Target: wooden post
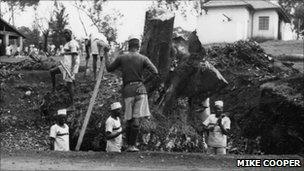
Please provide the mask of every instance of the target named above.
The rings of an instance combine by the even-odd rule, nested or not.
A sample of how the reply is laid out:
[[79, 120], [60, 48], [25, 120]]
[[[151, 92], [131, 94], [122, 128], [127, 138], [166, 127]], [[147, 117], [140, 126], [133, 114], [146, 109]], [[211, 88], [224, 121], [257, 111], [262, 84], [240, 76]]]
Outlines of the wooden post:
[[82, 127], [77, 143], [75, 150], [78, 152], [81, 146], [86, 129], [89, 121], [90, 117], [95, 101], [95, 100], [97, 96], [100, 84], [103, 75], [104, 67], [104, 62], [102, 62], [101, 65], [98, 76], [97, 81], [95, 85], [95, 86], [92, 97], [91, 97], [88, 109], [86, 113], [85, 119], [83, 124]]
[[9, 35], [8, 34], [4, 34], [4, 43], [3, 41], [5, 49], [5, 55], [9, 53], [7, 51], [6, 53], [6, 49], [9, 44]]
[[18, 40], [20, 51], [21, 52], [23, 48], [23, 37], [21, 36], [17, 38], [19, 39]]

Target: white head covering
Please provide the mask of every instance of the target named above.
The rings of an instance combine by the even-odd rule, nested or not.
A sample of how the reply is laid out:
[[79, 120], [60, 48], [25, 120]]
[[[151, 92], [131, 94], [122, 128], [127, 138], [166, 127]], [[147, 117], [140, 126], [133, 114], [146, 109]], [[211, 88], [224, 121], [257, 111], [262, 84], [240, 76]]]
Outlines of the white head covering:
[[120, 102], [113, 102], [115, 103], [111, 104], [111, 110], [120, 109], [122, 107]]
[[215, 101], [215, 106], [223, 107], [224, 103], [223, 105], [223, 101]]
[[57, 112], [58, 115], [66, 115], [67, 114], [67, 110], [65, 109], [59, 109]]

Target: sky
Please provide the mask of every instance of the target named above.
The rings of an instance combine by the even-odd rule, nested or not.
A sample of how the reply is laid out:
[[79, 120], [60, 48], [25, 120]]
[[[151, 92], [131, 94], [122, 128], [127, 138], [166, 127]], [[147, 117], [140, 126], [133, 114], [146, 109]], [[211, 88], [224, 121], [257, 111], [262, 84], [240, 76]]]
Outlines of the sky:
[[[146, 1], [114, 0], [110, 0], [105, 7], [106, 10], [116, 9], [120, 11], [124, 16], [121, 20], [121, 24], [118, 28], [118, 42], [122, 42], [126, 40], [131, 35], [142, 35], [144, 26], [145, 14], [146, 10], [152, 5], [153, 1]], [[73, 32], [76, 38], [82, 38], [86, 36], [83, 28], [80, 21], [78, 11], [74, 4], [74, 0], [59, 1], [66, 7], [66, 11], [69, 15], [69, 27]], [[15, 16], [15, 26], [18, 27], [23, 26], [32, 27], [35, 15], [33, 8], [26, 8], [25, 11], [16, 13]], [[190, 14], [185, 17], [176, 13], [175, 20], [175, 27], [179, 26], [186, 30], [191, 31], [195, 30], [196, 26], [196, 19], [195, 15]], [[39, 17], [44, 17], [48, 18], [50, 16], [50, 12], [54, 9], [53, 1], [49, 0], [40, 0], [37, 11]], [[81, 17], [89, 33], [93, 33], [97, 31], [96, 27], [92, 25], [89, 18], [87, 17], [85, 13], [81, 12]], [[10, 15], [6, 14], [3, 18], [8, 21]], [[2, 4], [2, 10], [7, 7]]]

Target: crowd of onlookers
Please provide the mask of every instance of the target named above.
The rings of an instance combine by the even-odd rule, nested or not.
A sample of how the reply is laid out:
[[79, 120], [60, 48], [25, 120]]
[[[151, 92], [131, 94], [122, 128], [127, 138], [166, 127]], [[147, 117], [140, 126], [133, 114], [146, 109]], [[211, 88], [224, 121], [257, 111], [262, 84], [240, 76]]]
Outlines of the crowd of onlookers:
[[[58, 56], [62, 54], [63, 49], [63, 45], [61, 45], [57, 48], [54, 44], [51, 44], [47, 45], [47, 50], [45, 51], [44, 49], [33, 44], [29, 45], [30, 46], [25, 46], [22, 48], [14, 44], [9, 44], [5, 49], [5, 55], [9, 57], [14, 56], [26, 56], [33, 52], [37, 54], [46, 55], [47, 57], [52, 56]], [[124, 43], [119, 43], [121, 44], [116, 44], [111, 46], [116, 48], [111, 48], [111, 50], [121, 51], [125, 51], [126, 50], [125, 46], [126, 47]], [[78, 40], [78, 41], [80, 48], [80, 53], [83, 54], [85, 53], [85, 40]]]

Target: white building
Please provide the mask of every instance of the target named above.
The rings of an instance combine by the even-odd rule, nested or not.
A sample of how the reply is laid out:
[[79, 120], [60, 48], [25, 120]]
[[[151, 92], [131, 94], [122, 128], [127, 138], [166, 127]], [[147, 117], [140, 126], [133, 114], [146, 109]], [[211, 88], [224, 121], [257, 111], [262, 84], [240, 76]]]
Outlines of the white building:
[[290, 20], [287, 15], [282, 9], [281, 7], [276, 4], [266, 0], [213, 0], [205, 4], [205, 11], [202, 15], [198, 17], [198, 21], [197, 32], [201, 42], [205, 44], [211, 43], [228, 42], [228, 43], [240, 40], [244, 40], [252, 38], [279, 39], [280, 40], [291, 40], [293, 36], [290, 23]]

